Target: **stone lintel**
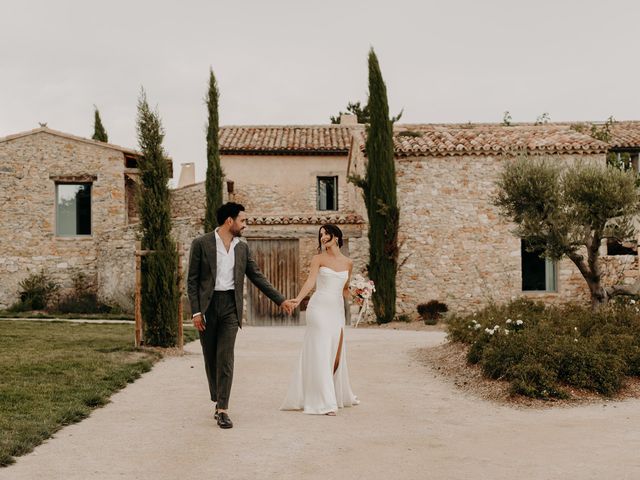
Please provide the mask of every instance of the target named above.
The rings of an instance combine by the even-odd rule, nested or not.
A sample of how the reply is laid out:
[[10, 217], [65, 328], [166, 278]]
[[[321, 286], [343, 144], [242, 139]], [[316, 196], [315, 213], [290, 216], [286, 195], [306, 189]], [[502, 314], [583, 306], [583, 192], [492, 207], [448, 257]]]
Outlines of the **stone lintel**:
[[74, 175], [50, 175], [49, 178], [57, 183], [91, 183], [97, 181], [97, 175], [87, 174], [78, 174]]

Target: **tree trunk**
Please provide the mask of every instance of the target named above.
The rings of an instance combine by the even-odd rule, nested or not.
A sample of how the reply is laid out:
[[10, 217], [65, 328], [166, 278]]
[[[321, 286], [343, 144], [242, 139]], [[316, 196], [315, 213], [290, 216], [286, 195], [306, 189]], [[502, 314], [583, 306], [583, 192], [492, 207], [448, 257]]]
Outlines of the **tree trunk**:
[[[597, 309], [608, 302], [609, 296], [607, 290], [602, 286], [601, 277], [599, 269], [599, 259], [597, 256], [597, 251], [595, 257], [591, 257], [587, 263], [584, 258], [584, 257], [576, 252], [567, 255], [572, 260], [583, 276], [588, 285], [591, 298], [591, 305], [593, 310]], [[593, 255], [593, 249], [588, 252]]]
[[602, 284], [600, 278], [596, 280], [592, 279], [586, 279], [589, 286], [591, 297], [591, 304], [592, 310], [596, 310], [602, 306], [607, 304], [609, 297], [607, 291]]

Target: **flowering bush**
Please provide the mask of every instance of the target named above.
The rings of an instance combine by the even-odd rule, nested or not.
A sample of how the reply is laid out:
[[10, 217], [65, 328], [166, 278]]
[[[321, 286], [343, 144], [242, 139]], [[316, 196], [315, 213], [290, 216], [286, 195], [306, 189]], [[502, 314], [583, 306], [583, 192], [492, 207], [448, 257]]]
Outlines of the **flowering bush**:
[[375, 286], [373, 281], [365, 279], [362, 275], [356, 273], [353, 277], [351, 282], [349, 286], [349, 290], [355, 303], [362, 306], [366, 300], [370, 299], [372, 295], [375, 290]]
[[447, 325], [450, 340], [469, 344], [467, 359], [471, 363], [480, 365], [485, 375], [491, 378], [509, 380], [512, 393], [541, 398], [563, 398], [569, 395], [564, 387], [570, 386], [592, 390], [605, 395], [617, 393], [624, 383], [625, 376], [640, 376], [640, 314], [634, 300], [607, 306], [593, 313], [588, 307], [577, 305], [567, 305], [563, 307], [549, 307], [526, 300], [517, 300], [505, 305], [492, 305], [470, 315], [452, 317]]

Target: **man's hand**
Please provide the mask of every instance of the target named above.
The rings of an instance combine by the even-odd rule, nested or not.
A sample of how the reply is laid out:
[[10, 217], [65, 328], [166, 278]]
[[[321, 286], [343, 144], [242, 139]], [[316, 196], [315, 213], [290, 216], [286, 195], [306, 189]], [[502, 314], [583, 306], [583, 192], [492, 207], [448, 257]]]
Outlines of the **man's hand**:
[[281, 308], [289, 315], [291, 315], [296, 307], [297, 307], [299, 302], [298, 302], [293, 299], [287, 299], [289, 300], [285, 300], [281, 305]]
[[193, 323], [196, 329], [201, 332], [204, 332], [205, 328], [204, 318], [202, 314], [200, 313], [193, 317]]

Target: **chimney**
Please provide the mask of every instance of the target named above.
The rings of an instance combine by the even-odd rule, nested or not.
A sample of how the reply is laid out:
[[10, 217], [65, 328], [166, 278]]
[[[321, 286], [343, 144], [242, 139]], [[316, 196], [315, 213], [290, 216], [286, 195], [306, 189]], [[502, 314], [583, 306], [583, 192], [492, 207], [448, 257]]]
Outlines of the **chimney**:
[[178, 184], [177, 189], [185, 186], [191, 185], [195, 183], [195, 165], [192, 161], [191, 163], [181, 163], [181, 170]]
[[357, 125], [358, 123], [357, 116], [353, 114], [341, 114], [340, 117], [340, 125]]

